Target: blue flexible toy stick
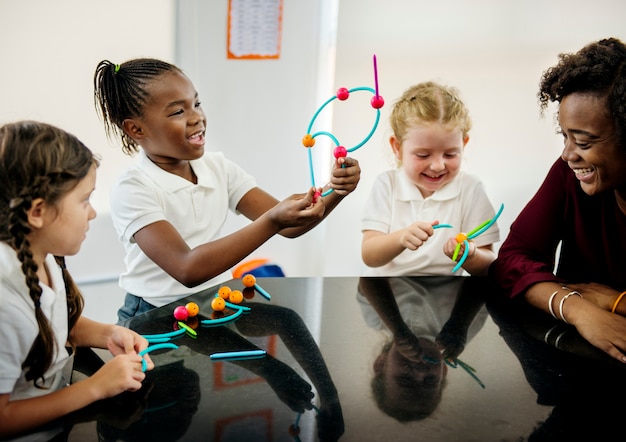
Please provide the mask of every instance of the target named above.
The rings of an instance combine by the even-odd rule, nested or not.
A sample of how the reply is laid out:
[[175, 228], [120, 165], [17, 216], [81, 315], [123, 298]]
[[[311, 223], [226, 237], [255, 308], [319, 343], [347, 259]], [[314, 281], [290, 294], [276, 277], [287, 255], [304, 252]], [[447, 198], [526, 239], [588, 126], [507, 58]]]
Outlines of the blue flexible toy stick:
[[169, 341], [171, 338], [182, 335], [182, 334], [186, 333], [186, 330], [181, 328], [181, 329], [166, 333], [146, 335], [141, 335], [150, 343], [160, 343]]
[[206, 326], [218, 326], [235, 320], [239, 318], [243, 313], [243, 309], [236, 309], [234, 313], [230, 315], [215, 319], [207, 319], [201, 321], [201, 325]]
[[147, 369], [147, 363], [143, 357], [144, 355], [152, 351], [167, 348], [176, 349], [179, 347], [178, 346], [172, 343], [161, 343], [150, 346], [138, 353], [140, 357], [141, 355], [142, 359], [142, 370], [144, 373]]
[[258, 359], [262, 358], [266, 356], [266, 351], [262, 350], [250, 350], [246, 351], [242, 351], [224, 352], [214, 353], [210, 355], [210, 359], [215, 361], [220, 360], [241, 360]]

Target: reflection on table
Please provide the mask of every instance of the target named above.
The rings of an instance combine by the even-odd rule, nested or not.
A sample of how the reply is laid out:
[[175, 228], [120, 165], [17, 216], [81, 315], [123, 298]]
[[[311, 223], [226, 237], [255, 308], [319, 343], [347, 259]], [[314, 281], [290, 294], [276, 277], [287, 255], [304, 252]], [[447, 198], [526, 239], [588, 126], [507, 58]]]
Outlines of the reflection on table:
[[[622, 409], [605, 396], [621, 397], [623, 367], [588, 346], [568, 325], [556, 323], [550, 316], [503, 299], [486, 278], [456, 277], [379, 278], [335, 277], [327, 278], [259, 278], [258, 284], [271, 295], [271, 301], [251, 292], [243, 302], [251, 311], [222, 326], [203, 326], [201, 321], [212, 318], [211, 296], [187, 298], [134, 318], [125, 324], [143, 334], [160, 334], [176, 329], [175, 308], [192, 300], [200, 306], [195, 338], [186, 333], [170, 340], [179, 348], [150, 352], [157, 368], [149, 372], [142, 390], [99, 403], [75, 416], [70, 441], [118, 440], [247, 441], [305, 441], [328, 440], [359, 441], [452, 441], [557, 440], [574, 435], [596, 440], [619, 434], [617, 414]], [[268, 355], [260, 360], [211, 361], [212, 353], [264, 349]], [[97, 357], [78, 357], [76, 371], [88, 372], [99, 363]], [[241, 290], [241, 280], [233, 280], [225, 285]], [[289, 431], [296, 421], [300, 432]]]

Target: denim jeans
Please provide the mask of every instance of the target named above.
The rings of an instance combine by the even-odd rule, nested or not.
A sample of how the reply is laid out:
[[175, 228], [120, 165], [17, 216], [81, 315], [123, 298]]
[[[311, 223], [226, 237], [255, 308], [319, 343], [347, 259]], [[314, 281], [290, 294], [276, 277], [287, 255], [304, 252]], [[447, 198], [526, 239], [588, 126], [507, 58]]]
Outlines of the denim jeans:
[[156, 308], [156, 307], [151, 304], [147, 302], [142, 298], [131, 294], [130, 293], [126, 293], [123, 306], [117, 311], [118, 317], [118, 324], [119, 324], [128, 319]]

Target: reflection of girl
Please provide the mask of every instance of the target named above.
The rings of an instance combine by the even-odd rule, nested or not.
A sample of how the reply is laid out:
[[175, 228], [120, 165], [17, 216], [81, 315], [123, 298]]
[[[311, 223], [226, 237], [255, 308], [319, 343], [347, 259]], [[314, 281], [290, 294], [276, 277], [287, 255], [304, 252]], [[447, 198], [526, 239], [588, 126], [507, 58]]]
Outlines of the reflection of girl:
[[167, 361], [169, 359], [167, 354], [155, 356], [156, 368], [147, 375], [145, 384], [150, 385], [150, 391], [147, 396], [145, 409], [140, 420], [125, 428], [120, 428], [102, 421], [98, 421], [98, 433], [100, 440], [132, 441], [155, 440], [180, 440], [185, 434], [188, 429], [197, 410], [200, 399], [199, 375], [196, 371], [186, 368], [181, 360], [163, 364], [163, 360]]
[[[468, 281], [460, 278], [434, 276], [417, 278], [360, 278], [358, 298], [365, 321], [373, 328], [381, 331], [389, 338], [373, 363], [374, 375], [371, 384], [374, 397], [379, 407], [387, 414], [403, 422], [422, 419], [432, 414], [439, 404], [446, 381], [448, 367], [444, 362], [445, 358], [455, 359], [463, 351], [467, 338], [471, 339], [484, 324], [486, 317], [484, 310], [481, 315], [476, 316], [483, 302], [473, 302], [471, 307], [463, 303], [468, 298], [461, 296]], [[469, 301], [480, 299], [474, 295]]]

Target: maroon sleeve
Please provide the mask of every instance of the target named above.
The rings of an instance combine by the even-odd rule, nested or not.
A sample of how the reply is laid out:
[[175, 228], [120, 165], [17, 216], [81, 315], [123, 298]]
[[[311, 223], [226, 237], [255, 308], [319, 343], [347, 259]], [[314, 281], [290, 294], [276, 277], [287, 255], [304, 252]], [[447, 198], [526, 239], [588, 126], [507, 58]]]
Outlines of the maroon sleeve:
[[533, 284], [544, 281], [559, 281], [554, 272], [556, 251], [561, 238], [562, 227], [567, 201], [567, 192], [564, 186], [566, 181], [565, 173], [572, 174], [565, 162], [559, 159], [552, 166], [539, 190], [528, 203], [512, 224], [508, 236], [499, 249], [498, 257], [490, 268], [490, 274], [501, 288], [512, 298], [522, 293]]

